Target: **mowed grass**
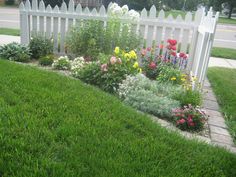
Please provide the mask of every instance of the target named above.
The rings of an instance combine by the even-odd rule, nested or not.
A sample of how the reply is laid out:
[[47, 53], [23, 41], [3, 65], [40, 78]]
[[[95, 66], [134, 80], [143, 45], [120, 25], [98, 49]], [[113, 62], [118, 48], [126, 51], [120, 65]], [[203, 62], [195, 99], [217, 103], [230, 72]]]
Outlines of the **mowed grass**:
[[16, 36], [20, 36], [20, 30], [18, 29], [2, 28], [0, 28], [0, 35], [9, 35]]
[[233, 18], [230, 19], [226, 17], [220, 17], [218, 22], [224, 24], [229, 24], [236, 25], [236, 19], [231, 19]]
[[234, 138], [234, 142], [236, 143], [236, 69], [231, 69], [225, 68], [215, 67], [213, 68], [209, 68], [208, 73], [208, 77], [212, 85], [214, 91], [217, 97], [217, 99], [221, 107], [221, 109], [224, 114], [228, 124], [231, 132]]
[[77, 80], [54, 73], [40, 70], [32, 67], [13, 63], [5, 60], [0, 60], [0, 154], [0, 176], [84, 176], [102, 176], [100, 177], [134, 176], [236, 176], [236, 155], [228, 152], [222, 149], [194, 141], [186, 140], [178, 135], [167, 131], [151, 121], [148, 117], [124, 105], [115, 97], [105, 93], [94, 87], [86, 85]]
[[211, 56], [216, 57], [231, 59], [235, 59], [236, 61], [236, 49], [224, 48], [217, 47], [213, 47], [211, 52]]

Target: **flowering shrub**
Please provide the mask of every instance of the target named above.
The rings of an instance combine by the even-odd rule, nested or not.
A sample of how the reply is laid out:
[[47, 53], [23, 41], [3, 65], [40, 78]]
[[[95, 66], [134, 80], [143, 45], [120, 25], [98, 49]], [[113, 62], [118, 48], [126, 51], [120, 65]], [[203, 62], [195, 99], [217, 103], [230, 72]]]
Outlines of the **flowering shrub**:
[[85, 57], [78, 57], [76, 58], [75, 59], [71, 61], [71, 71], [73, 76], [76, 77], [77, 77], [79, 73], [83, 68], [84, 70], [85, 65], [92, 63], [87, 61], [83, 58]]
[[109, 92], [112, 93], [118, 88], [119, 82], [120, 84], [123, 79], [125, 79], [126, 75], [133, 75], [141, 71], [141, 70], [137, 61], [137, 55], [135, 51], [134, 50], [128, 51], [124, 51], [122, 50], [118, 47], [116, 47], [114, 51], [114, 55], [113, 56], [109, 56], [104, 54], [100, 54], [99, 57], [99, 61], [97, 62], [93, 62], [85, 65], [82, 62], [83, 68], [82, 70], [77, 70], [76, 78], [77, 77], [86, 82], [97, 86], [104, 90]]
[[69, 70], [71, 67], [70, 61], [68, 57], [66, 56], [62, 56], [57, 59], [55, 60], [54, 61], [52, 65], [53, 68], [60, 70]]
[[121, 7], [116, 3], [112, 3], [112, 4], [108, 10], [108, 14], [111, 16], [120, 18], [123, 17], [133, 20], [138, 20], [140, 18], [140, 14], [137, 11], [133, 10], [129, 10], [128, 6], [126, 5], [125, 5]]
[[186, 79], [186, 75], [181, 72], [181, 70], [177, 69], [170, 65], [166, 64], [162, 64], [164, 63], [160, 64], [158, 70], [159, 70], [159, 74], [157, 78], [157, 81], [164, 82], [169, 82], [175, 84], [182, 84]]
[[204, 111], [203, 111], [199, 108], [195, 108], [190, 105], [188, 106], [184, 106], [184, 108], [182, 109], [175, 109], [173, 112], [174, 120], [176, 124], [176, 126], [182, 130], [192, 130], [197, 131], [202, 129], [207, 118], [207, 117]]
[[193, 106], [200, 106], [202, 103], [202, 99], [201, 88], [196, 83], [198, 78], [187, 75], [186, 76], [182, 83], [182, 93], [178, 93], [175, 95], [175, 99], [179, 101], [180, 101], [182, 106], [190, 104]]

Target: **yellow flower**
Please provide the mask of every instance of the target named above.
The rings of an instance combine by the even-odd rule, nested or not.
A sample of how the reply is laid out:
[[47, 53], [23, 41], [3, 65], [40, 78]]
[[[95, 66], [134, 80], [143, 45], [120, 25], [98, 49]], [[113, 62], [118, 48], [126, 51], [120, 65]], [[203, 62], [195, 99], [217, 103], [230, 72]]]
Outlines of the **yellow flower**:
[[182, 74], [181, 77], [187, 77], [187, 75], [186, 74]]
[[192, 76], [192, 80], [195, 81], [197, 80], [197, 77]]
[[138, 67], [139, 69], [139, 66], [138, 62], [135, 62], [133, 66], [133, 68], [137, 69]]
[[176, 79], [176, 77], [172, 77], [171, 80], [171, 81], [175, 81]]
[[142, 73], [142, 68], [139, 68], [138, 71], [140, 73]]
[[120, 52], [120, 48], [118, 47], [116, 47], [114, 51], [114, 52], [117, 56]]
[[136, 59], [137, 59], [137, 55], [134, 50], [133, 50], [129, 52], [131, 58]]
[[128, 62], [131, 57], [129, 53], [125, 53], [124, 56], [124, 57], [128, 60]]
[[183, 82], [187, 80], [185, 78], [181, 78], [182, 83]]

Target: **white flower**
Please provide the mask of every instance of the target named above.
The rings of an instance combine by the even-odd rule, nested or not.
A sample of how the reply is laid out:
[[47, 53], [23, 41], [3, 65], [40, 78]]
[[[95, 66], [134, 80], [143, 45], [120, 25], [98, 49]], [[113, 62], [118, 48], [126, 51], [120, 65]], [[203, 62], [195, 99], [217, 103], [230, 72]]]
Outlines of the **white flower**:
[[138, 20], [140, 18], [140, 14], [136, 11], [134, 10], [130, 10], [128, 13], [129, 17], [133, 20]]
[[129, 10], [128, 6], [127, 5], [123, 5], [125, 6], [122, 6], [122, 10], [123, 14], [126, 14]]

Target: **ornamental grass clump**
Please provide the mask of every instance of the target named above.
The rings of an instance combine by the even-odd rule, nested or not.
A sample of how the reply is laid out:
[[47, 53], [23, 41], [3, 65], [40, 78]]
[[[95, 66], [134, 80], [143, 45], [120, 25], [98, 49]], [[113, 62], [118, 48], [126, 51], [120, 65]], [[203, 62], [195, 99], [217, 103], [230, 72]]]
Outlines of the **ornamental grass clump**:
[[173, 112], [173, 121], [175, 122], [176, 126], [182, 130], [194, 131], [198, 131], [202, 130], [207, 119], [207, 116], [204, 111], [197, 107], [196, 108], [190, 105], [186, 106], [185, 106], [181, 109], [175, 109]]

